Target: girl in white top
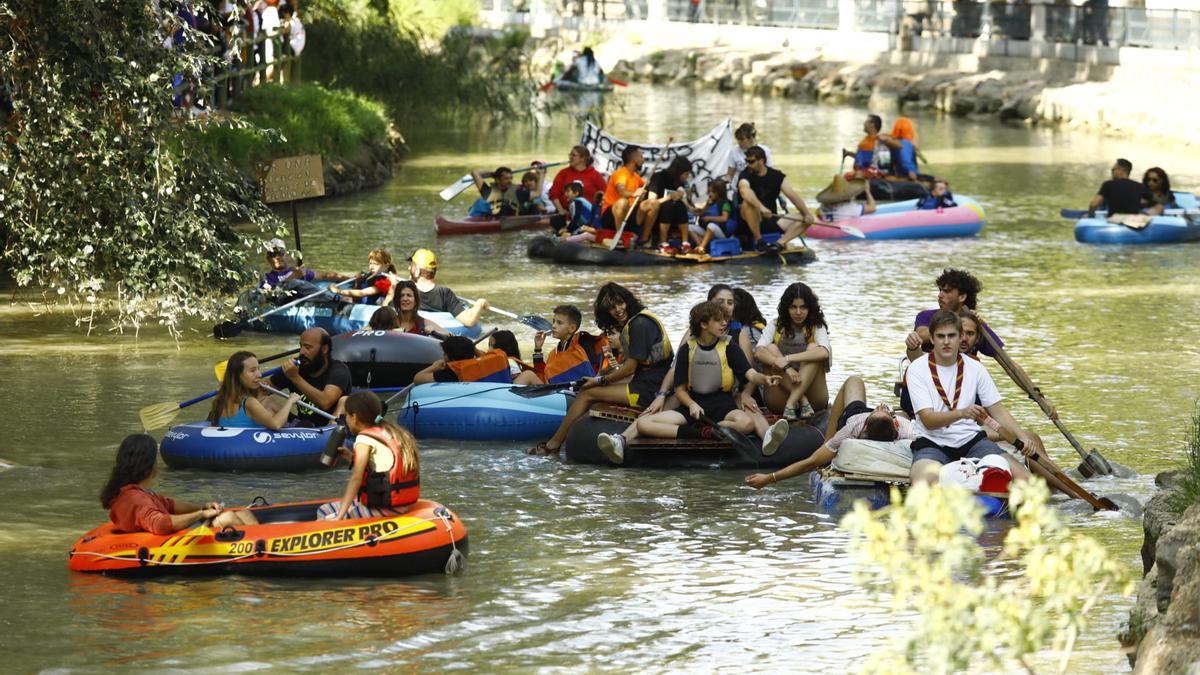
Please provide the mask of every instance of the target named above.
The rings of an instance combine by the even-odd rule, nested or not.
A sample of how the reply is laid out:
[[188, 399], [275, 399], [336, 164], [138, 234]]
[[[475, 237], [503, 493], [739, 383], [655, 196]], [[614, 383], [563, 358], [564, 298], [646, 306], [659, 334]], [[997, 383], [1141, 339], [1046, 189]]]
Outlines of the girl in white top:
[[732, 149], [729, 156], [729, 165], [726, 177], [731, 179], [741, 174], [746, 168], [746, 162], [745, 151], [751, 147], [757, 145], [764, 151], [767, 167], [774, 167], [772, 153], [766, 145], [757, 142], [756, 130], [754, 124], [748, 122], [740, 125], [734, 132], [736, 144]]
[[785, 289], [778, 306], [778, 318], [767, 326], [758, 342], [754, 355], [767, 373], [784, 375], [781, 384], [766, 389], [765, 397], [768, 408], [790, 420], [812, 417], [816, 411], [828, 408], [829, 398], [826, 375], [830, 369], [832, 353], [825, 320], [815, 293], [805, 284], [797, 282]]

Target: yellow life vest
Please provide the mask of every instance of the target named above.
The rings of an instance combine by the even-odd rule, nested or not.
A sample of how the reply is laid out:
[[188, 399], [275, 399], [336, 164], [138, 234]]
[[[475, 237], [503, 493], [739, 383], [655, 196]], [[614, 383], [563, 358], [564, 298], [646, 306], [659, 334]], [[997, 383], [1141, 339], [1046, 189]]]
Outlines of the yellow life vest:
[[631, 317], [622, 328], [620, 335], [620, 339], [623, 351], [627, 358], [630, 358], [630, 328], [635, 318], [642, 315], [651, 319], [659, 326], [663, 342], [651, 349], [650, 358], [643, 360], [638, 360], [639, 365], [652, 366], [661, 365], [672, 360], [673, 352], [667, 331], [659, 318], [647, 310], [643, 310]]
[[[735, 377], [728, 361], [728, 348], [731, 343], [731, 337], [727, 335], [719, 338], [718, 342], [712, 351], [716, 353], [719, 360], [721, 373], [720, 386], [720, 391], [727, 392], [733, 391]], [[694, 379], [693, 374], [693, 368], [696, 355], [700, 349], [697, 339], [693, 337], [688, 339], [687, 343], [689, 348], [688, 359], [688, 378], [689, 388], [693, 388]], [[715, 393], [713, 392], [697, 392], [701, 393]]]

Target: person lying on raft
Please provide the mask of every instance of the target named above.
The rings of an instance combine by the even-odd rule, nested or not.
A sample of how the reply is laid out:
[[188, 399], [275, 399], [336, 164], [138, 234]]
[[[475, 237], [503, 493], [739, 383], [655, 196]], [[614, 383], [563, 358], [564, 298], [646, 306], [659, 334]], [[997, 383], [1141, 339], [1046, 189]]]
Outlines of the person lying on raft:
[[912, 482], [937, 483], [941, 465], [967, 457], [980, 458], [990, 455], [1000, 455], [1006, 459], [1014, 480], [1027, 480], [1031, 475], [1026, 467], [988, 438], [981, 424], [988, 416], [994, 418], [1004, 430], [1024, 444], [1023, 454], [1045, 454], [1041, 439], [1018, 425], [1006, 409], [992, 379], [980, 362], [959, 354], [961, 342], [961, 321], [956, 313], [940, 309], [932, 318], [929, 327], [935, 348], [932, 353], [915, 361], [904, 376], [916, 414], [914, 421], [916, 437], [912, 444], [913, 462], [910, 474]]
[[923, 210], [937, 210], [954, 207], [958, 206], [954, 199], [947, 182], [943, 179], [935, 179], [932, 184], [932, 188], [929, 194], [919, 199], [917, 204], [917, 208]]
[[745, 477], [745, 483], [756, 489], [801, 475], [826, 466], [832, 462], [844, 441], [852, 438], [886, 442], [915, 438], [915, 427], [911, 421], [895, 413], [885, 404], [881, 403], [872, 409], [867, 406], [865, 384], [859, 376], [849, 376], [839, 391], [832, 410], [837, 415], [832, 433], [827, 433], [827, 441], [807, 458], [770, 474], [755, 473]]
[[219, 503], [212, 501], [199, 505], [172, 499], [149, 490], [157, 476], [158, 445], [154, 438], [146, 434], [133, 434], [124, 438], [118, 449], [110, 477], [100, 493], [100, 502], [103, 508], [109, 509], [109, 518], [118, 532], [147, 532], [158, 535], [172, 534], [200, 521], [211, 521], [211, 526], [218, 530], [226, 526], [255, 525], [258, 520], [247, 510], [224, 510]]
[[[492, 382], [506, 384], [515, 384], [514, 380], [510, 372], [509, 356], [503, 349], [495, 348], [483, 353], [477, 352], [474, 344], [468, 337], [450, 335], [441, 342], [444, 357], [417, 373], [412, 382], [419, 384], [438, 382]], [[540, 382], [534, 373], [522, 374], [523, 381], [518, 384], [535, 384]]]
[[372, 317], [372, 328], [375, 318], [385, 309], [392, 309], [395, 316], [394, 327], [386, 329], [421, 335], [449, 335], [447, 331], [434, 321], [420, 316], [419, 311], [419, 304], [420, 292], [417, 286], [413, 281], [407, 279], [396, 282], [393, 289], [391, 304], [380, 309]]
[[321, 280], [342, 281], [349, 277], [340, 273], [316, 271], [301, 265], [291, 266], [286, 245], [281, 239], [276, 238], [269, 241], [265, 259], [271, 269], [263, 275], [259, 284], [260, 289], [267, 292], [278, 292], [280, 304], [317, 292], [320, 288], [312, 282]]
[[[517, 215], [520, 205], [520, 201], [517, 194], [518, 186], [514, 184], [512, 168], [502, 166], [489, 173], [482, 169], [471, 170], [471, 175], [481, 197], [469, 208], [468, 215], [475, 217], [505, 217]], [[487, 178], [494, 180], [491, 184], [486, 183]]]
[[543, 355], [543, 347], [547, 333], [541, 330], [535, 335], [533, 356], [534, 370], [544, 383], [553, 384], [573, 382], [601, 374], [609, 364], [609, 341], [606, 335], [595, 336], [580, 330], [582, 319], [581, 311], [573, 305], [561, 305], [554, 308], [550, 335], [559, 341], [548, 357]]
[[[346, 363], [332, 359], [332, 338], [323, 328], [315, 327], [302, 332], [299, 340], [300, 354], [297, 360], [288, 359], [282, 363], [282, 372], [274, 374], [269, 381], [272, 387], [301, 395], [299, 400], [328, 413], [336, 415], [339, 400], [352, 391], [352, 380], [350, 371]], [[304, 408], [298, 408], [290, 414], [288, 426], [322, 427], [330, 424], [327, 419]]]
[[592, 203], [583, 197], [584, 184], [578, 180], [565, 185], [562, 191], [562, 197], [566, 204], [565, 212], [550, 216], [550, 225], [556, 236], [567, 241], [576, 242], [587, 242], [594, 241], [596, 229], [592, 226], [593, 220], [593, 208]]
[[301, 399], [300, 394], [292, 392], [283, 406], [277, 405], [271, 398], [269, 393], [260, 386], [261, 374], [260, 365], [253, 353], [246, 351], [237, 351], [228, 359], [227, 366], [208, 418], [209, 423], [213, 426], [225, 428], [247, 428], [262, 427], [276, 431], [286, 424], [295, 403]]
[[409, 432], [384, 419], [382, 402], [372, 391], [361, 391], [350, 395], [345, 402], [346, 423], [350, 433], [354, 435], [354, 449], [339, 448], [339, 454], [350, 462], [350, 476], [341, 500], [329, 502], [318, 507], [317, 516], [319, 520], [332, 520], [369, 518], [401, 514], [420, 498], [419, 475], [419, 462], [416, 441]]
[[[692, 335], [680, 348], [674, 378], [674, 393], [681, 405], [678, 409], [638, 417], [634, 434], [598, 434], [597, 445], [609, 460], [617, 464], [623, 464], [627, 440], [631, 440], [638, 434], [659, 438], [713, 438], [714, 429], [690, 425], [689, 420], [701, 422], [704, 417], [743, 433], [756, 432], [762, 440], [762, 453], [771, 456], [787, 437], [790, 427], [784, 419], [769, 427], [761, 414], [751, 415], [748, 411], [759, 411], [752, 395], [753, 388], [745, 385], [777, 385], [781, 377], [764, 375], [753, 369], [746, 356], [727, 333], [729, 314], [725, 306], [711, 300], [692, 307], [689, 324]], [[738, 380], [743, 384], [739, 395]]]
[[420, 308], [424, 310], [449, 313], [464, 326], [470, 327], [476, 325], [482, 312], [489, 307], [488, 301], [484, 298], [480, 298], [473, 304], [469, 304], [454, 293], [450, 288], [436, 284], [434, 280], [438, 269], [437, 256], [429, 249], [422, 248], [416, 250], [409, 258], [409, 271], [410, 279], [415, 284], [420, 296]]
[[1111, 168], [1111, 180], [1105, 181], [1088, 205], [1087, 214], [1089, 218], [1095, 217], [1096, 210], [1104, 206], [1110, 216], [1116, 214], [1138, 214], [1145, 213], [1156, 215], [1163, 213], [1163, 204], [1155, 202], [1153, 194], [1147, 186], [1130, 178], [1133, 167], [1131, 162], [1125, 159], [1117, 159]]
[[[755, 249], [760, 252], [778, 252], [784, 250], [788, 241], [804, 234], [810, 225], [818, 221], [786, 179], [786, 175], [778, 170], [767, 166], [763, 150], [756, 145], [746, 150], [747, 168], [739, 175], [737, 185], [738, 192], [742, 200], [739, 212], [753, 238]], [[787, 218], [792, 223], [785, 228], [779, 224], [782, 219], [777, 212], [780, 194], [785, 195], [799, 211], [800, 216]], [[779, 240], [768, 244], [763, 240], [762, 234], [780, 232]]]
[[507, 356], [510, 376], [513, 384], [522, 385], [541, 384], [542, 380], [535, 371], [533, 366], [526, 364], [522, 359], [520, 349], [515, 336], [510, 330], [500, 330], [493, 333], [489, 339], [489, 350], [499, 350], [504, 352]]
[[[823, 219], [828, 222], [834, 222], [856, 218], [876, 212], [876, 203], [871, 192], [869, 181], [864, 180], [846, 181], [842, 175], [836, 173], [831, 183], [815, 197], [821, 205], [819, 212]], [[861, 194], [865, 194], [866, 199], [865, 205], [854, 200]]]
[[[614, 171], [607, 183], [602, 203], [601, 216], [601, 224], [603, 228], [614, 230], [618, 229], [625, 219], [634, 202], [645, 190], [645, 181], [639, 173], [644, 162], [644, 153], [640, 147], [628, 144], [622, 152], [622, 165]], [[629, 224], [631, 230], [636, 231], [643, 226], [644, 212], [639, 210]]]
[[815, 293], [805, 284], [798, 282], [787, 287], [780, 298], [777, 319], [766, 328], [757, 344], [754, 355], [767, 372], [784, 376], [778, 384], [767, 388], [765, 397], [768, 408], [781, 414], [790, 421], [810, 418], [828, 406], [828, 390], [825, 376], [831, 366], [831, 346], [826, 322]]
[[586, 413], [593, 403], [604, 402], [644, 408], [658, 395], [665, 395], [658, 388], [671, 364], [673, 352], [669, 337], [660, 319], [645, 309], [644, 305], [625, 287], [610, 281], [600, 288], [594, 306], [594, 314], [597, 325], [601, 330], [619, 332], [623, 362], [615, 371], [585, 380], [579, 393], [569, 408], [562, 422], [551, 439], [526, 451], [530, 454], [549, 455], [558, 453], [571, 425]]
[[385, 304], [385, 300], [389, 297], [396, 269], [393, 263], [391, 254], [383, 248], [376, 248], [369, 253], [367, 264], [367, 274], [358, 274], [352, 288], [329, 287], [329, 292], [353, 302], [364, 304]]
[[728, 185], [723, 179], [715, 179], [709, 183], [707, 202], [702, 206], [691, 210], [697, 217], [697, 224], [688, 224], [689, 232], [692, 239], [698, 240], [698, 246], [691, 252], [701, 255], [706, 254], [710, 241], [714, 238], [720, 239], [734, 236], [736, 232], [736, 222], [733, 216], [733, 206], [728, 197]]

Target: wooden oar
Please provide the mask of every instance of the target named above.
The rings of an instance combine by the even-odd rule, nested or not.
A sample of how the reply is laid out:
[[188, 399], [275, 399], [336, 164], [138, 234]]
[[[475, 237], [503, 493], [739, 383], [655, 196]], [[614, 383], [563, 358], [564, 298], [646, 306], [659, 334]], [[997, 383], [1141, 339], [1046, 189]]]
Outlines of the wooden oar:
[[1113, 475], [1114, 472], [1109, 462], [1094, 449], [1090, 453], [1085, 450], [1056, 415], [1051, 417], [1052, 406], [1039, 389], [1010, 358], [996, 339], [992, 335], [985, 321], [976, 314], [981, 333], [995, 355], [997, 361], [1009, 376], [1032, 400], [1036, 402], [1043, 412], [1056, 426], [1082, 459], [1079, 469], [1080, 473], [1089, 478], [1096, 475]]
[[641, 201], [648, 192], [648, 183], [655, 173], [663, 158], [668, 154], [670, 146], [673, 140], [673, 136], [669, 137], [661, 155], [657, 159], [648, 176], [647, 180], [647, 184], [644, 188], [642, 194], [636, 198], [620, 224], [608, 247], [610, 251], [615, 250], [621, 239], [621, 236], [630, 218], [634, 216]]
[[[838, 229], [848, 234], [853, 237], [861, 239], [866, 239], [866, 235], [861, 229], [834, 221], [832, 222], [818, 222], [813, 224], [821, 225]], [[779, 220], [786, 220], [801, 221], [802, 217], [786, 214], [778, 217]]]
[[[281, 358], [299, 353], [299, 348], [297, 348], [269, 356], [259, 360], [259, 364], [270, 362]], [[218, 382], [223, 381], [228, 365], [228, 359], [218, 362], [214, 367], [214, 372]]]
[[[1119, 506], [1108, 497], [1098, 497], [1076, 483], [1067, 476], [1047, 457], [1043, 458], [1040, 454], [1033, 452], [1026, 456], [1036, 464], [1036, 465], [1059, 481], [1074, 496], [1087, 502], [1096, 510], [1119, 510]], [[1024, 443], [1007, 429], [1000, 427], [999, 432], [1003, 438], [1014, 446], [1018, 451], [1022, 451], [1025, 447]]]
[[[241, 333], [247, 325], [270, 315], [289, 308], [328, 292], [328, 288], [324, 288], [318, 291], [274, 308], [268, 311], [246, 320], [237, 322], [223, 322], [213, 327], [213, 333], [216, 338], [223, 339], [235, 337]], [[339, 287], [354, 281], [354, 276], [331, 286]]]
[[[462, 177], [442, 190], [438, 195], [444, 200], [449, 201], [460, 194], [474, 184], [474, 179], [471, 173], [469, 172]], [[547, 164], [532, 165], [522, 168], [514, 169], [514, 174], [537, 168], [548, 168], [568, 163], [565, 161], [561, 161]], [[484, 174], [484, 178], [490, 178], [492, 174]]]
[[[180, 403], [168, 402], [149, 405], [139, 410], [139, 416], [144, 429], [149, 431], [167, 426], [178, 416], [179, 411], [190, 406], [216, 396], [219, 390], [214, 390], [189, 400]], [[269, 377], [283, 370], [280, 368], [276, 368], [263, 373], [263, 377]]]

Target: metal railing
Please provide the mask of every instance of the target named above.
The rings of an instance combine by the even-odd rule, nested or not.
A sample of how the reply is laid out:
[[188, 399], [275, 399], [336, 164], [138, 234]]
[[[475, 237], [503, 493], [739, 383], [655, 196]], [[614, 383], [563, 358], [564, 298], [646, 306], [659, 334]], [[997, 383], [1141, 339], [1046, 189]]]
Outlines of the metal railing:
[[[266, 33], [260, 32], [252, 39], [244, 42], [242, 50], [234, 52], [232, 61], [225, 61], [202, 80], [205, 94], [200, 98], [208, 100], [216, 109], [224, 109], [247, 88], [268, 83], [300, 82], [300, 56], [293, 53], [290, 42], [282, 32]], [[271, 61], [267, 60], [268, 45], [272, 56]]]

